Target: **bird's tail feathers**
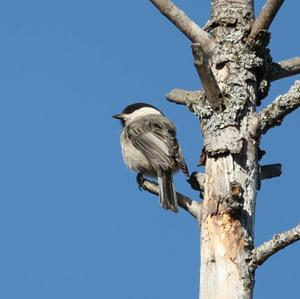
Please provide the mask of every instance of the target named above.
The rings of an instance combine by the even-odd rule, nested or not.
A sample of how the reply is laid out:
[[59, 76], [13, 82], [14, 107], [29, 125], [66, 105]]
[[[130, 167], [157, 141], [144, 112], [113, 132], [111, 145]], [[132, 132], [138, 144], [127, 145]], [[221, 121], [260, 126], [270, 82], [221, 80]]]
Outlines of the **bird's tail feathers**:
[[160, 198], [160, 203], [163, 208], [172, 210], [173, 212], [177, 213], [178, 211], [178, 205], [176, 193], [174, 186], [171, 172], [162, 172], [162, 173], [158, 175], [159, 192]]

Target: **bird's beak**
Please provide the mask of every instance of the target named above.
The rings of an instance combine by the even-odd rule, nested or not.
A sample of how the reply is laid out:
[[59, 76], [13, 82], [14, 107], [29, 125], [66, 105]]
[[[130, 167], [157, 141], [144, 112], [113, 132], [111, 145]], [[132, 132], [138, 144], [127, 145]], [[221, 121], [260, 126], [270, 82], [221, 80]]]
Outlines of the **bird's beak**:
[[124, 113], [119, 113], [121, 114], [117, 114], [112, 116], [113, 118], [122, 120], [124, 117]]

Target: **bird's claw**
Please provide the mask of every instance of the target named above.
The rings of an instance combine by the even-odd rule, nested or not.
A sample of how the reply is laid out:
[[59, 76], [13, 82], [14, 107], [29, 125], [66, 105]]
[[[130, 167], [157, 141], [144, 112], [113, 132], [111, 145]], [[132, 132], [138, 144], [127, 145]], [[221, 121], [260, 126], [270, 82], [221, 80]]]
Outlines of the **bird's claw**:
[[143, 189], [143, 185], [145, 180], [142, 174], [140, 173], [138, 173], [136, 179], [136, 181], [138, 185], [139, 190], [142, 191]]

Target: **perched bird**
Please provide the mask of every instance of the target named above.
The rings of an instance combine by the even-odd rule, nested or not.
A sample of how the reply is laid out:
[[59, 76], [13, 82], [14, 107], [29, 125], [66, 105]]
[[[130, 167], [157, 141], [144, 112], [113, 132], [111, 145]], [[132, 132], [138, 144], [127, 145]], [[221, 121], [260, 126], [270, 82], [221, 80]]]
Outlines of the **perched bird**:
[[188, 176], [188, 169], [176, 137], [176, 129], [173, 123], [158, 109], [151, 105], [144, 103], [136, 103], [128, 106], [119, 114], [112, 116], [121, 121], [123, 128], [120, 139], [123, 157], [124, 161], [128, 168], [138, 172], [141, 175], [156, 177], [158, 178], [160, 201], [162, 207], [177, 212], [178, 206], [176, 194], [171, 174], [179, 170]]

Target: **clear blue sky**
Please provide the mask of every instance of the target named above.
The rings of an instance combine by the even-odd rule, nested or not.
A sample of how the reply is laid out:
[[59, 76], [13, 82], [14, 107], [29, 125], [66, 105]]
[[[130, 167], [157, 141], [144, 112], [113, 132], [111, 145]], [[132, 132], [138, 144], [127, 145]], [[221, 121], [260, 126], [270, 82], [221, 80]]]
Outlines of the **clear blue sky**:
[[[71, 299], [122, 298], [127, 299], [198, 298], [199, 236], [197, 226], [193, 219], [183, 211], [175, 215], [161, 209], [156, 197], [138, 190], [135, 183], [135, 174], [128, 171], [123, 164], [119, 146], [120, 125], [110, 117], [129, 103], [137, 101], [146, 101], [159, 107], [177, 124], [180, 140], [190, 169], [195, 170], [202, 142], [197, 121], [186, 109], [164, 101], [164, 94], [175, 87], [190, 89], [199, 89], [199, 82], [191, 60], [190, 43], [152, 7], [149, 1], [41, 0], [9, 0], [0, 3], [0, 35], [1, 39], [0, 74], [0, 182], [0, 299]], [[299, 128], [300, 110], [286, 119], [283, 125], [269, 133], [262, 144], [267, 153], [263, 163], [283, 163], [283, 174], [281, 178], [263, 182], [257, 201], [256, 243], [260, 244], [276, 233], [293, 227], [300, 221], [299, 174]], [[255, 298], [299, 298], [300, 244], [295, 244], [271, 258], [256, 274]], [[271, 50], [276, 61], [299, 55], [299, 18], [300, 2], [286, 1], [271, 29], [272, 33]], [[175, 2], [203, 26], [209, 15], [209, 0], [182, 1]], [[275, 96], [288, 90], [297, 76], [273, 84], [270, 94], [264, 105], [271, 101]], [[189, 189], [182, 175], [177, 175], [176, 184], [178, 190], [196, 199], [198, 195]], [[264, 1], [256, 1], [257, 11]]]

